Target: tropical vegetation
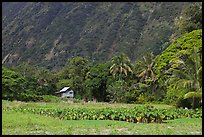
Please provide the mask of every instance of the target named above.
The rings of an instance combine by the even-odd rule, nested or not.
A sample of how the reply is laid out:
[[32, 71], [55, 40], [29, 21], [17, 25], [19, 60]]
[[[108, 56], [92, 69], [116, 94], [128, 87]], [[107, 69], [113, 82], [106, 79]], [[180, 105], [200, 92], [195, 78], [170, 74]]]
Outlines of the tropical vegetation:
[[[8, 100], [33, 101], [41, 101], [49, 100], [49, 95], [52, 101], [52, 96], [56, 96], [55, 92], [60, 90], [65, 86], [71, 87], [75, 93], [74, 99], [90, 101], [94, 100], [100, 102], [138, 103], [157, 102], [171, 104], [180, 107], [197, 108], [201, 106], [202, 98], [202, 30], [201, 7], [200, 3], [186, 4], [182, 10], [182, 14], [174, 20], [175, 25], [174, 28], [177, 28], [167, 42], [162, 44], [163, 47], [160, 52], [154, 50], [150, 48], [145, 49], [146, 51], [142, 56], [138, 56], [136, 60], [133, 60], [130, 56], [128, 52], [118, 52], [111, 56], [107, 59], [99, 62], [89, 56], [81, 56], [80, 54], [67, 58], [63, 58], [66, 63], [57, 68], [58, 64], [53, 64], [57, 67], [53, 69], [50, 67], [41, 67], [37, 64], [33, 65], [30, 61], [25, 61], [13, 66], [9, 66], [3, 63], [2, 70], [2, 98]], [[56, 49], [58, 44], [63, 36], [60, 35], [54, 43]], [[131, 7], [138, 6], [137, 4], [130, 3], [122, 5]], [[148, 4], [142, 4], [140, 10], [148, 9]], [[120, 44], [115, 42], [112, 46]], [[51, 58], [48, 54], [45, 58]], [[129, 47], [130, 51], [133, 48]], [[5, 58], [1, 61], [4, 62]]]
[[115, 55], [109, 62], [93, 64], [90, 60], [82, 57], [76, 57], [69, 60], [67, 62], [63, 69], [56, 73], [51, 73], [45, 69], [32, 66], [26, 63], [12, 68], [2, 67], [2, 83], [3, 91], [2, 93], [3, 99], [29, 101], [42, 101], [45, 95], [55, 95], [55, 92], [68, 84], [76, 93], [75, 99], [87, 99], [91, 101], [95, 99], [100, 102], [113, 102], [134, 103], [157, 102], [162, 102], [175, 105], [179, 107], [197, 108], [201, 105], [202, 97], [202, 60], [201, 56], [202, 46], [202, 30], [194, 30], [193, 32], [187, 33], [171, 44], [167, 49], [162, 52], [162, 54], [155, 57], [152, 52], [150, 52], [134, 63], [124, 54]]

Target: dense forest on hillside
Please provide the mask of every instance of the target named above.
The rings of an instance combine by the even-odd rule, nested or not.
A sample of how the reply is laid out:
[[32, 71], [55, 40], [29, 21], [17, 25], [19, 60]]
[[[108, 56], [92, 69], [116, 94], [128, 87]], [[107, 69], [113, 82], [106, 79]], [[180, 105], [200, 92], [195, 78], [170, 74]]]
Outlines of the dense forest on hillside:
[[[39, 3], [17, 3], [18, 6], [12, 7], [17, 11], [15, 15], [11, 10], [7, 10], [14, 5], [4, 3], [3, 8], [3, 35], [2, 51], [4, 56], [2, 70], [2, 98], [10, 100], [33, 101], [45, 101], [49, 95], [55, 95], [55, 92], [66, 86], [71, 87], [75, 92], [75, 99], [84, 99], [111, 102], [140, 103], [151, 102], [161, 102], [169, 104], [173, 104], [179, 107], [186, 107], [193, 108], [201, 106], [202, 96], [202, 8], [201, 3], [196, 3], [188, 4], [183, 8], [176, 8], [171, 12], [182, 12], [177, 16], [172, 16], [160, 11], [159, 5], [169, 6], [170, 9], [173, 3], [126, 3], [118, 4], [109, 3], [109, 8], [102, 3], [70, 3], [62, 10], [68, 10], [66, 16], [69, 21], [71, 16], [77, 16], [79, 20], [78, 12], [86, 13], [81, 6], [98, 12], [107, 13], [112, 10], [116, 12], [110, 12], [113, 21], [117, 17], [125, 18], [125, 15], [134, 20], [134, 17], [124, 14], [120, 14], [113, 9], [121, 7], [123, 12], [132, 13], [137, 11], [138, 16], [145, 21], [139, 25], [146, 26], [142, 29], [151, 29], [142, 33], [146, 35], [139, 40], [144, 49], [134, 49], [135, 45], [131, 43], [129, 47], [124, 48], [122, 43], [130, 42], [132, 37], [138, 37], [135, 33], [129, 33], [129, 26], [121, 27], [119, 33], [116, 33], [108, 27], [104, 27], [108, 30], [101, 29], [97, 21], [95, 12], [89, 12], [91, 17], [85, 18], [81, 23], [86, 22], [85, 28], [89, 26], [93, 28], [93, 33], [98, 37], [97, 42], [101, 39], [106, 43], [97, 48], [105, 49], [105, 45], [112, 45], [113, 43], [109, 41], [113, 35], [108, 33], [117, 34], [114, 40], [118, 46], [116, 49], [120, 51], [120, 45], [123, 52], [119, 52], [112, 50], [116, 53], [104, 52], [103, 57], [107, 57], [106, 59], [98, 57], [104, 61], [94, 60], [88, 56], [82, 56], [88, 51], [93, 55], [95, 51], [88, 50], [84, 50], [75, 56], [70, 58], [56, 54], [59, 58], [54, 61], [51, 56], [44, 56], [51, 59], [46, 63], [55, 62], [62, 63], [58, 69], [48, 70], [46, 64], [43, 68], [41, 65], [45, 63], [40, 56], [45, 55], [43, 48], [40, 48], [34, 44], [47, 47], [45, 43], [33, 42], [31, 40], [27, 46], [19, 46], [14, 41], [24, 38], [29, 37], [23, 30], [27, 28], [29, 33], [34, 37], [41, 37], [41, 33], [50, 34], [44, 36], [41, 40], [51, 38], [49, 28], [55, 26], [50, 26], [41, 32], [37, 35], [35, 27], [30, 29], [24, 26], [21, 31], [13, 31], [20, 28], [14, 21], [19, 19], [18, 12], [24, 14], [24, 18], [28, 18], [29, 12], [41, 5], [45, 11], [36, 12], [34, 19], [41, 16], [40, 12], [48, 13], [50, 8], [54, 8], [57, 4]], [[58, 48], [62, 48], [58, 51], [63, 51], [63, 47], [57, 45], [63, 45], [62, 43], [68, 40], [71, 48], [74, 44], [73, 52], [83, 45], [83, 48], [89, 48], [84, 44], [78, 44], [85, 42], [92, 42], [92, 40], [77, 36], [77, 34], [84, 35], [76, 30], [57, 35], [58, 32], [62, 32], [63, 28], [60, 24], [52, 24], [59, 26], [54, 33], [55, 37], [51, 41], [47, 40], [49, 46], [54, 44], [53, 51]], [[145, 23], [146, 14], [150, 14], [148, 10], [152, 5], [155, 9], [152, 13], [148, 22], [155, 18], [159, 20], [163, 24], [164, 22], [169, 23], [167, 17], [172, 18], [172, 25], [165, 24], [172, 29], [169, 30], [164, 27], [156, 27], [157, 34], [152, 35], [154, 29]], [[15, 63], [12, 53], [24, 54], [22, 58], [29, 59], [16, 63], [12, 64], [12, 59]], [[49, 13], [52, 15], [59, 14], [66, 3], [60, 3], [58, 9], [58, 13]], [[73, 35], [77, 40], [65, 39], [65, 35]], [[132, 22], [135, 26], [134, 30], [137, 32], [142, 28]], [[79, 9], [75, 8], [76, 12], [72, 13], [70, 10], [77, 5]], [[28, 8], [34, 4], [36, 6], [27, 11], [21, 11]], [[103, 35], [97, 34], [98, 31], [108, 31]], [[66, 25], [77, 25], [76, 20]], [[158, 14], [166, 14], [161, 18], [156, 18]], [[156, 40], [155, 38], [159, 39], [161, 43], [155, 44]], [[94, 50], [90, 43], [87, 43], [90, 49]], [[151, 36], [155, 41], [151, 41], [147, 35]], [[97, 4], [102, 10], [97, 8], [93, 9]], [[134, 56], [138, 55], [137, 59], [130, 54], [129, 50]], [[127, 24], [131, 25], [131, 21], [127, 20]], [[55, 19], [56, 23], [60, 23], [60, 20]], [[5, 24], [11, 20], [12, 24]], [[9, 63], [13, 66], [8, 66], [5, 62]], [[161, 28], [168, 30], [165, 33]], [[17, 36], [11, 39], [10, 35]], [[112, 28], [116, 23], [111, 23]], [[69, 46], [64, 45], [64, 48], [69, 48]], [[32, 64], [35, 59], [37, 64]], [[182, 7], [180, 2], [177, 6]], [[129, 35], [122, 34], [124, 31]], [[15, 55], [17, 61], [19, 56]], [[62, 59], [65, 61], [64, 66], [62, 61]], [[126, 11], [132, 9], [136, 9], [132, 11]], [[22, 45], [26, 41], [22, 40]], [[37, 49], [39, 53], [35, 54]], [[143, 14], [139, 15], [142, 10]], [[11, 14], [10, 18], [6, 17]], [[121, 35], [121, 39], [117, 38]], [[41, 59], [41, 64], [38, 62]], [[85, 20], [91, 18], [91, 20]], [[104, 10], [108, 11], [102, 12]]]
[[123, 52], [132, 60], [136, 60], [140, 57], [147, 53], [146, 49], [150, 49], [155, 54], [161, 53], [170, 43], [170, 37], [175, 30], [174, 23], [175, 18], [180, 16], [183, 8], [192, 3], [184, 2], [4, 2], [2, 8], [2, 55], [3, 63], [8, 66], [14, 66], [24, 62], [29, 62], [30, 64], [59, 70], [64, 66], [68, 59], [79, 56], [85, 57], [98, 63], [111, 59], [114, 55], [118, 55]]

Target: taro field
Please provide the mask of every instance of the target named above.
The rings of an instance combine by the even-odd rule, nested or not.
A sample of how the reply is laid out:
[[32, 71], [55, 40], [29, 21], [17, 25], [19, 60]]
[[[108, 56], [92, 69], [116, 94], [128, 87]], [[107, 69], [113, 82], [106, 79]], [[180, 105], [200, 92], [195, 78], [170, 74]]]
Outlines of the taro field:
[[32, 102], [8, 101], [2, 100], [2, 134], [5, 135], [202, 135], [202, 109], [191, 109], [175, 108], [175, 107], [163, 104], [127, 104], [115, 103], [111, 104], [105, 103], [81, 103], [59, 102], [55, 103], [49, 102], [50, 103], [40, 102]]

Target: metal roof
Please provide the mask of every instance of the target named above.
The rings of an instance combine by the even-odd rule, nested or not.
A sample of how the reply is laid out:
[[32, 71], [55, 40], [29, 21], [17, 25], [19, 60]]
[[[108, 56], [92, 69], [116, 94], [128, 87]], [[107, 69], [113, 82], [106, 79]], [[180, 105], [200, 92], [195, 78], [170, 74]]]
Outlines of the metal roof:
[[54, 93], [59, 93], [67, 91], [70, 87], [64, 87], [64, 88], [59, 91], [60, 92], [56, 92]]

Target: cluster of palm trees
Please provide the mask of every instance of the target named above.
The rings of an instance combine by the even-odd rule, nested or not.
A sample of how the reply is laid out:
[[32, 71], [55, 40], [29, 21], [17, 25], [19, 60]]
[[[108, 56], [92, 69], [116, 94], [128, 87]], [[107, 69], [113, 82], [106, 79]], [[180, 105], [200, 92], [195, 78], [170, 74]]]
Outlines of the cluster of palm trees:
[[[129, 77], [132, 76], [131, 78], [135, 79], [137, 82], [138, 78], [139, 80], [137, 83], [135, 88], [138, 89], [144, 89], [142, 90], [144, 94], [153, 94], [155, 90], [156, 84], [155, 85], [156, 79], [153, 69], [154, 61], [154, 56], [152, 52], [148, 52], [141, 60], [137, 61], [135, 65], [131, 64], [130, 60], [127, 55], [123, 54], [121, 54], [112, 58], [112, 65], [110, 68], [110, 72], [116, 80], [121, 81], [119, 80], [124, 80]], [[149, 91], [148, 93], [146, 92]], [[122, 84], [121, 86], [123, 86]]]
[[[194, 108], [194, 97], [198, 97], [202, 99], [202, 58], [201, 60], [202, 54], [202, 49], [203, 48], [199, 49], [195, 47], [193, 49], [193, 54], [189, 57], [185, 59], [182, 59], [178, 57], [169, 70], [170, 71], [172, 75], [171, 75], [168, 83], [170, 84], [174, 83], [175, 87], [174, 86], [175, 89], [182, 86], [188, 90], [188, 93], [185, 94], [183, 98], [185, 99], [188, 98], [193, 98], [193, 105], [192, 105]], [[115, 79], [120, 80], [124, 77], [121, 76], [127, 77], [130, 75], [135, 74], [140, 80], [143, 84], [148, 84], [148, 82], [154, 85], [156, 85], [155, 81], [157, 81], [156, 75], [154, 72], [154, 56], [152, 52], [148, 52], [141, 60], [136, 63], [135, 67], [131, 64], [130, 60], [127, 55], [123, 54], [116, 56], [112, 58], [112, 65], [110, 68], [110, 72], [113, 76]], [[174, 68], [175, 64], [180, 67], [175, 67]]]
[[117, 56], [114, 56], [112, 59], [112, 66], [110, 68], [110, 72], [113, 76], [115, 79], [117, 75], [120, 80], [122, 78], [122, 74], [124, 74], [126, 78], [129, 75], [133, 74], [135, 72], [138, 77], [142, 79], [140, 80], [145, 80], [151, 78], [149, 79], [154, 79], [156, 78], [153, 70], [154, 58], [154, 56], [152, 52], [147, 53], [147, 55], [143, 56], [143, 60], [138, 61], [137, 65], [135, 66], [140, 68], [134, 69], [132, 64], [131, 64], [130, 60], [127, 55], [123, 53]]

